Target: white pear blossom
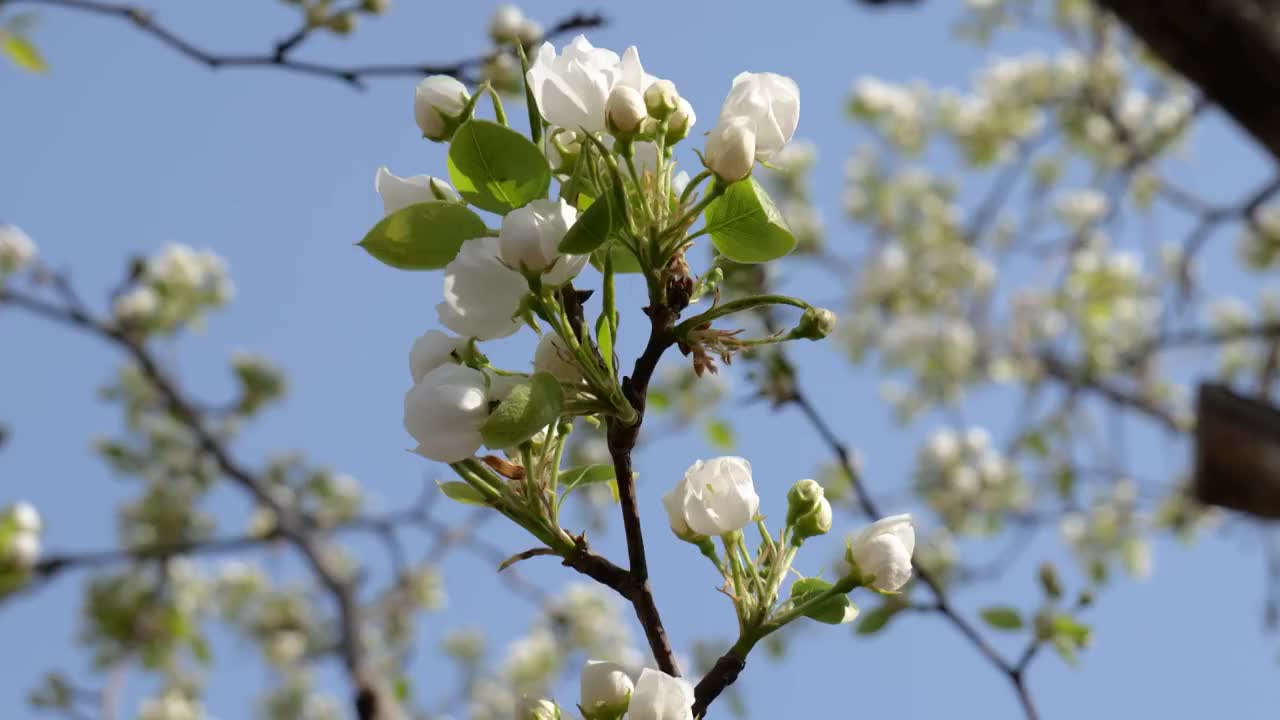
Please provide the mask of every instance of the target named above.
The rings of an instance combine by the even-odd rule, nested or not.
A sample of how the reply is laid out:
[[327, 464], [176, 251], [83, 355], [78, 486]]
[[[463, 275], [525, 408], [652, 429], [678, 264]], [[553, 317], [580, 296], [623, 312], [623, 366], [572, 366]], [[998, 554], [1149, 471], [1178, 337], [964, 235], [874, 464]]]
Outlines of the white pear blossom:
[[735, 77], [732, 88], [721, 109], [720, 124], [739, 118], [750, 120], [756, 138], [754, 152], [756, 159], [766, 161], [779, 151], [793, 136], [798, 124], [800, 109], [799, 89], [794, 79], [774, 73], [754, 73], [744, 72]]
[[586, 266], [589, 256], [562, 254], [557, 247], [577, 218], [577, 210], [562, 199], [539, 199], [510, 212], [504, 217], [498, 240], [501, 260], [512, 270], [544, 273], [543, 281], [550, 285], [560, 286], [574, 277]]
[[682, 536], [681, 529], [686, 528], [699, 535], [716, 536], [740, 530], [752, 521], [758, 510], [759, 498], [753, 485], [750, 463], [742, 457], [725, 456], [694, 462], [674, 489], [662, 498], [677, 536]]
[[20, 532], [38, 534], [42, 528], [42, 521], [39, 513], [33, 505], [24, 501], [19, 501], [13, 505], [9, 512], [10, 517], [14, 527]]
[[465, 86], [455, 78], [444, 75], [435, 75], [426, 78], [419, 82], [415, 89], [414, 106], [415, 120], [424, 137], [438, 141], [447, 139], [451, 133], [451, 122], [445, 116], [459, 116], [471, 98]]
[[113, 313], [118, 320], [133, 322], [139, 322], [144, 321], [154, 316], [160, 308], [160, 298], [156, 291], [149, 285], [140, 285], [118, 296], [113, 303]]
[[456, 364], [457, 360], [453, 354], [466, 348], [469, 339], [451, 336], [433, 328], [416, 339], [411, 348], [409, 361], [412, 379], [415, 383], [420, 382], [425, 375], [438, 367], [448, 364]]
[[1055, 208], [1064, 221], [1075, 227], [1083, 227], [1101, 220], [1109, 210], [1109, 201], [1103, 193], [1090, 189], [1071, 192], [1062, 196], [1056, 201]]
[[35, 244], [25, 232], [16, 226], [0, 223], [0, 276], [22, 270], [33, 261], [37, 253]]
[[581, 35], [574, 38], [558, 56], [552, 43], [544, 43], [539, 50], [527, 74], [527, 80], [539, 109], [546, 120], [559, 127], [596, 133], [606, 131], [606, 106], [611, 93], [620, 84], [642, 93], [658, 78], [645, 74], [635, 46], [628, 48], [621, 58], [612, 51], [594, 46]]
[[634, 691], [634, 683], [623, 667], [614, 662], [591, 660], [587, 660], [580, 677], [580, 706], [588, 717], [616, 718], [627, 709], [631, 697]]
[[517, 720], [561, 720], [561, 709], [552, 701], [547, 699], [535, 699], [527, 697], [523, 697], [517, 710], [516, 716]]
[[573, 384], [582, 382], [583, 378], [582, 372], [572, 354], [559, 336], [554, 333], [548, 332], [542, 336], [535, 351], [533, 363], [535, 371], [542, 372], [548, 372], [562, 382]]
[[518, 311], [521, 300], [529, 290], [524, 278], [504, 265], [498, 258], [499, 241], [495, 238], [481, 238], [467, 241], [456, 258], [445, 267], [443, 301], [436, 306], [438, 318], [445, 327], [459, 335], [485, 340], [510, 336], [520, 327], [520, 321], [512, 318]]
[[383, 202], [385, 215], [389, 215], [399, 210], [414, 204], [439, 200], [456, 202], [461, 200], [459, 194], [446, 181], [427, 175], [419, 175], [407, 177], [399, 177], [390, 172], [386, 166], [378, 167], [375, 179], [375, 188]]
[[606, 113], [607, 125], [613, 132], [629, 135], [638, 131], [642, 123], [648, 116], [644, 95], [638, 90], [632, 87], [620, 84], [614, 87], [609, 96], [606, 103]]
[[9, 539], [5, 553], [10, 563], [18, 568], [25, 570], [32, 568], [39, 561], [40, 549], [40, 537], [34, 532], [19, 532], [12, 535]]
[[490, 17], [488, 29], [490, 37], [495, 43], [501, 44], [513, 42], [520, 39], [521, 30], [527, 19], [521, 8], [513, 4], [502, 4], [495, 9]]
[[404, 427], [420, 444], [413, 451], [436, 461], [452, 463], [471, 457], [483, 444], [480, 428], [489, 416], [489, 397], [486, 378], [481, 372], [467, 366], [446, 364], [426, 373], [404, 397]]
[[206, 716], [203, 705], [177, 689], [168, 689], [161, 696], [149, 699], [142, 703], [139, 712], [139, 720], [203, 720]]
[[641, 672], [630, 701], [627, 717], [631, 720], [693, 720], [692, 705], [695, 699], [692, 685], [686, 679], [673, 677], [655, 669], [645, 668]]
[[913, 520], [909, 514], [901, 514], [880, 519], [865, 529], [852, 540], [849, 547], [848, 559], [856, 566], [863, 577], [871, 580], [875, 589], [887, 592], [897, 591], [910, 579], [912, 568], [911, 559], [915, 544], [915, 534]]
[[731, 118], [726, 121], [722, 120], [709, 134], [705, 148], [705, 158], [708, 167], [724, 182], [734, 182], [750, 175], [757, 155], [755, 130], [753, 122], [746, 118]]

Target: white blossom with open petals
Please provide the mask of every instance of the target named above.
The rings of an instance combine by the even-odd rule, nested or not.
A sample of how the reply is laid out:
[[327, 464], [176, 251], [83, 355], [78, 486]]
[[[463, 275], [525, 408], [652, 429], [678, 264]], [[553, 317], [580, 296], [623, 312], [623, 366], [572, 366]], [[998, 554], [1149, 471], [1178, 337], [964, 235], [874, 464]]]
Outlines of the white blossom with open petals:
[[552, 43], [544, 43], [536, 54], [527, 75], [527, 80], [543, 117], [553, 125], [574, 130], [581, 128], [597, 133], [606, 130], [606, 106], [611, 93], [618, 84], [630, 87], [642, 94], [656, 78], [644, 72], [635, 46], [628, 48], [620, 58], [614, 51], [595, 47], [581, 35], [577, 35], [558, 55]]
[[428, 175], [419, 175], [407, 177], [396, 176], [384, 166], [378, 169], [375, 180], [375, 188], [381, 197], [384, 207], [384, 214], [388, 215], [411, 205], [425, 202], [441, 200], [457, 202], [461, 200], [460, 196], [447, 182]]
[[752, 73], [744, 72], [735, 77], [731, 90], [722, 107], [720, 118], [721, 125], [734, 118], [745, 118], [751, 121], [755, 134], [755, 156], [757, 160], [767, 161], [791, 140], [798, 125], [800, 106], [799, 89], [794, 79], [774, 73]]
[[504, 265], [498, 260], [498, 240], [494, 238], [480, 238], [465, 242], [457, 257], [445, 267], [443, 301], [436, 306], [438, 318], [445, 327], [461, 336], [488, 339], [505, 337], [515, 333], [521, 322], [511, 317], [518, 311], [521, 300], [528, 293], [528, 285], [524, 278]]
[[641, 672], [630, 701], [627, 717], [631, 720], [693, 720], [692, 706], [695, 699], [693, 687], [687, 680], [670, 676], [658, 670], [645, 668]]
[[486, 378], [480, 371], [461, 365], [446, 364], [426, 373], [404, 397], [404, 427], [419, 444], [413, 451], [434, 460], [449, 463], [458, 462], [472, 456], [483, 444], [480, 429], [489, 416], [489, 400]]

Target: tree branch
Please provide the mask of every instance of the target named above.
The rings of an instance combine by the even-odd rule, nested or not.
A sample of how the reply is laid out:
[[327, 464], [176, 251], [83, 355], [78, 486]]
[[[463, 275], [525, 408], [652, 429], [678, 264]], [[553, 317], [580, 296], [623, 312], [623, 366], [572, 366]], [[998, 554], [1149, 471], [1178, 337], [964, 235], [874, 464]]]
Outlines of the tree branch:
[[[479, 79], [470, 73], [506, 51], [500, 49], [449, 63], [418, 63], [335, 65], [298, 59], [293, 56], [294, 51], [318, 28], [305, 25], [278, 41], [271, 50], [259, 53], [219, 53], [203, 48], [159, 22], [151, 10], [136, 5], [88, 0], [0, 0], [0, 8], [22, 4], [49, 6], [126, 21], [139, 31], [159, 41], [178, 53], [211, 69], [230, 68], [266, 68], [340, 81], [356, 89], [363, 89], [367, 80], [375, 77], [449, 75], [472, 83]], [[542, 39], [548, 40], [568, 33], [602, 26], [606, 20], [600, 13], [576, 13], [557, 22], [546, 31]]]

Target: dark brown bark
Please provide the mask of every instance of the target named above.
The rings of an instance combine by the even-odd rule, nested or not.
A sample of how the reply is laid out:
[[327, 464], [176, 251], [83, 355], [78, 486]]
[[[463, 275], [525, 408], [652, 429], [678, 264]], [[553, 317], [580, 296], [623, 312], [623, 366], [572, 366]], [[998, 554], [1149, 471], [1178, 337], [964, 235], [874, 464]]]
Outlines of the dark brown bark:
[[1276, 158], [1280, 159], [1280, 47], [1280, 0], [1096, 0], [1097, 4], [1111, 12], [1124, 23], [1164, 62], [1200, 87], [1205, 95], [1219, 105]]

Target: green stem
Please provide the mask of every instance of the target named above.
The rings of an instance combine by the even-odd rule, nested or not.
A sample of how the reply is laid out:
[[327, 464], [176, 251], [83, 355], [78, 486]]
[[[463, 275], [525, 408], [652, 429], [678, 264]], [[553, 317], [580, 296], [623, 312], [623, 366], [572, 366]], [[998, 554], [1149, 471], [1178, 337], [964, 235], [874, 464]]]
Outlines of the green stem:
[[682, 208], [685, 203], [698, 186], [713, 175], [712, 170], [704, 170], [693, 177], [687, 185], [679, 199], [679, 204]]
[[494, 110], [496, 119], [498, 123], [504, 126], [508, 125], [507, 117], [499, 93], [490, 85], [487, 82], [484, 87], [485, 91], [490, 97]]
[[740, 628], [746, 628], [746, 603], [747, 599], [744, 586], [743, 569], [734, 547], [727, 535], [720, 537], [731, 571], [731, 579], [734, 589], [735, 596], [734, 601], [735, 607], [739, 620]]
[[771, 294], [752, 296], [738, 299], [715, 306], [700, 314], [687, 319], [673, 328], [674, 336], [683, 339], [692, 331], [717, 319], [724, 316], [766, 305], [787, 305], [804, 310], [811, 309], [811, 305], [802, 300], [784, 295]]
[[540, 145], [543, 132], [543, 123], [537, 103], [527, 79], [530, 65], [522, 43], [514, 43], [521, 66], [521, 76], [524, 87], [530, 127], [530, 137], [535, 145]]
[[680, 229], [698, 217], [712, 202], [723, 194], [726, 186], [722, 183], [715, 183], [709, 187], [707, 191], [697, 203], [679, 217], [676, 222], [662, 232], [662, 237], [675, 235]]

